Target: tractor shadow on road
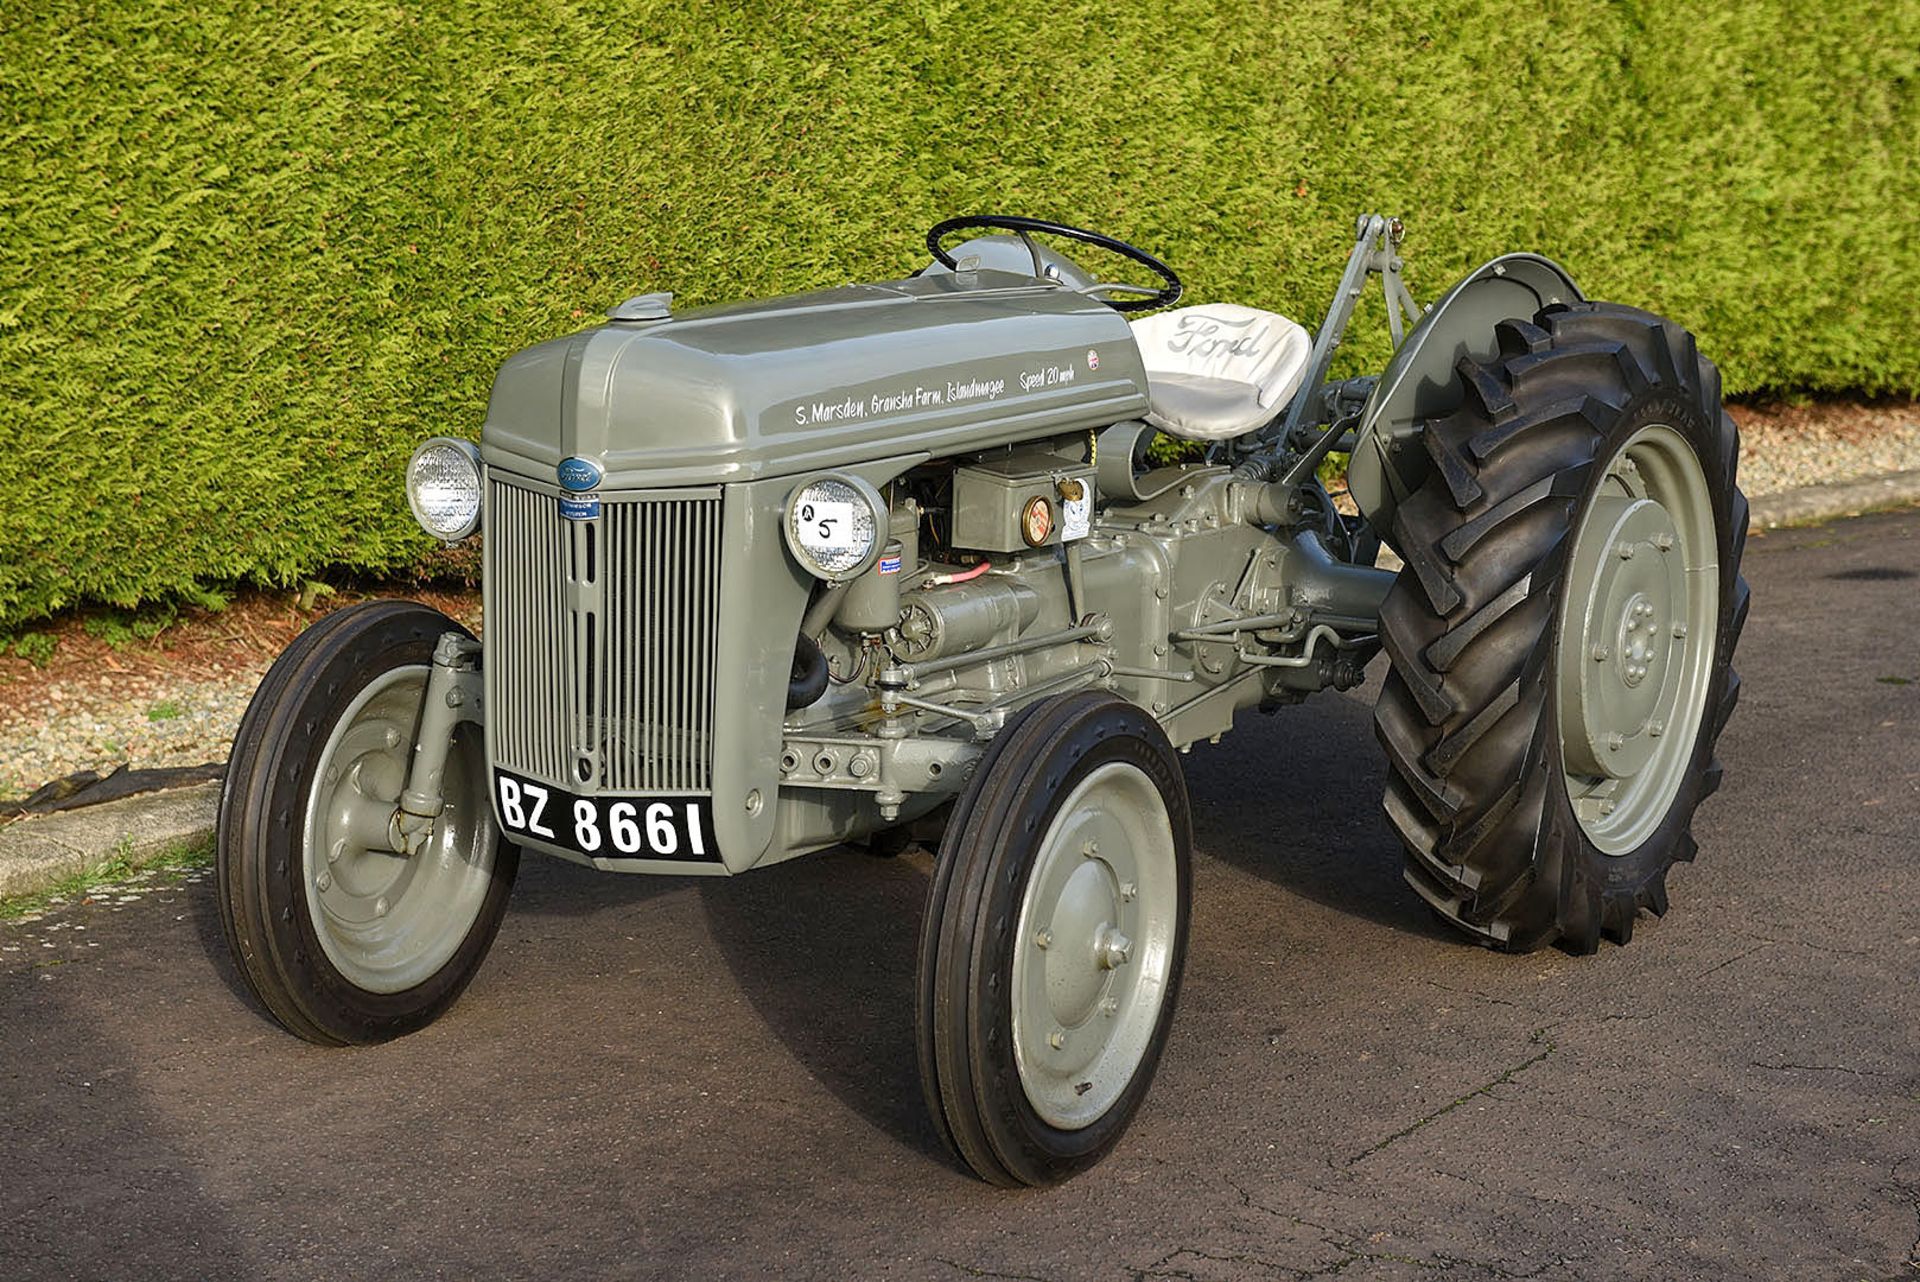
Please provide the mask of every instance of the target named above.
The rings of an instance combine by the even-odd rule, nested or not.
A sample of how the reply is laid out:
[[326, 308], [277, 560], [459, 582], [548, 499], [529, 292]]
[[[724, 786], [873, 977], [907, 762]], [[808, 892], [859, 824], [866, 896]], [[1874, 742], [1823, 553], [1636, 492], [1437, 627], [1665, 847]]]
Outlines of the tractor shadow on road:
[[[929, 872], [924, 855], [884, 860], [841, 849], [734, 878], [699, 883], [708, 929], [754, 1010], [794, 1057], [851, 1110], [906, 1147], [945, 1160], [943, 1147], [924, 1113], [917, 1076], [914, 1030], [916, 946]], [[1327, 695], [1268, 718], [1249, 715], [1219, 747], [1200, 745], [1186, 759], [1197, 852], [1327, 908], [1414, 936], [1471, 947], [1437, 921], [1401, 878], [1401, 848], [1379, 811], [1384, 769], [1364, 688], [1359, 698]]]
[[1402, 879], [1402, 850], [1381, 811], [1385, 766], [1372, 726], [1371, 700], [1382, 674], [1377, 663], [1366, 685], [1350, 695], [1324, 694], [1269, 716], [1245, 714], [1219, 745], [1197, 744], [1186, 760], [1196, 851], [1344, 914], [1419, 936], [1467, 944], [1437, 919]]
[[945, 1160], [943, 1147], [924, 1113], [917, 1074], [914, 1015], [917, 939], [930, 870], [925, 855], [880, 860], [857, 850], [841, 849], [701, 886], [708, 929], [747, 999], [789, 1052], [845, 1105], [906, 1148]]
[[[529, 917], [553, 917], [583, 922], [597, 912], [618, 913], [683, 888], [695, 879], [603, 873], [534, 852], [522, 852], [517, 876], [501, 932], [505, 938]], [[193, 925], [196, 938], [215, 974], [237, 1001], [269, 1024], [278, 1025], [253, 996], [236, 967], [223, 930], [217, 889], [211, 871], [204, 891], [191, 896]]]
[[[584, 931], [600, 913], [619, 920], [656, 897], [695, 890], [712, 939], [754, 1011], [797, 1061], [848, 1108], [904, 1147], [945, 1163], [945, 1150], [924, 1112], [916, 1064], [914, 1010], [917, 939], [930, 870], [926, 855], [881, 859], [845, 848], [727, 879], [608, 875], [526, 853], [503, 930], [503, 943], [534, 918], [571, 920]], [[1371, 728], [1371, 685], [1354, 696], [1323, 695], [1269, 717], [1246, 715], [1219, 746], [1200, 744], [1184, 760], [1193, 806], [1196, 853], [1335, 911], [1408, 934], [1469, 946], [1439, 924], [1401, 879], [1401, 852], [1379, 809], [1384, 766]], [[227, 949], [214, 892], [192, 896], [195, 931], [214, 971], [242, 1005], [269, 1021], [241, 981]], [[1211, 907], [1202, 898], [1195, 930], [1204, 930]], [[1284, 919], [1270, 923], [1277, 936], [1291, 928]]]

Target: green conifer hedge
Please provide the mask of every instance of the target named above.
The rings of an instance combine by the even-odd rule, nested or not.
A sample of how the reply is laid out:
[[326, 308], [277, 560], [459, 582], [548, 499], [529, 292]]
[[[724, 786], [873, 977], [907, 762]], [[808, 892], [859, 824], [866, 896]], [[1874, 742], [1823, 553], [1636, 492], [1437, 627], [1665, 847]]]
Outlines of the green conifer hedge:
[[[1533, 248], [1566, 263], [1590, 294], [1664, 311], [1697, 330], [1732, 390], [1912, 392], [1920, 387], [1914, 301], [1920, 294], [1920, 3], [1828, 5], [1730, 0], [1505, 3], [1201, 0], [923, 0], [919, 3], [516, 2], [23, 0], [0, 19], [0, 626], [87, 599], [129, 604], [231, 580], [287, 581], [327, 566], [393, 567], [423, 549], [399, 489], [403, 460], [422, 435], [477, 431], [494, 365], [512, 349], [592, 322], [609, 303], [645, 290], [674, 289], [683, 305], [903, 274], [918, 266], [923, 228], [949, 212], [1023, 212], [1106, 229], [1161, 253], [1191, 281], [1192, 298], [1257, 302], [1316, 323], [1363, 209], [1403, 215], [1411, 284], [1426, 299], [1494, 251]], [[1385, 354], [1376, 305], [1344, 357], [1358, 370]]]

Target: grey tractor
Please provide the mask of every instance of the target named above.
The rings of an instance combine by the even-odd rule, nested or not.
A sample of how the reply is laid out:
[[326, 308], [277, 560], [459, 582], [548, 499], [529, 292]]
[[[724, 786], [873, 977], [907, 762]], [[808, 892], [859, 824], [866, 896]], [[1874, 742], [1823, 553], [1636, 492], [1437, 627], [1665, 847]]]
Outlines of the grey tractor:
[[[418, 1029], [447, 1010], [485, 958], [525, 849], [614, 872], [719, 877], [853, 842], [882, 853], [936, 846], [918, 953], [917, 1059], [931, 1118], [962, 1163], [999, 1185], [1049, 1185], [1092, 1165], [1113, 1147], [1145, 1097], [1173, 1017], [1191, 925], [1193, 816], [1178, 754], [1255, 709], [1270, 713], [1383, 670], [1374, 717], [1386, 760], [1384, 803], [1414, 892], [1473, 940], [1497, 949], [1591, 951], [1666, 908], [1669, 867], [1694, 856], [1691, 817], [1721, 779], [1714, 745], [1739, 693], [1731, 658], [1747, 611], [1737, 437], [1713, 367], [1681, 326], [1636, 308], [1588, 300], [1560, 266], [1532, 253], [1497, 256], [1422, 309], [1403, 283], [1399, 221], [1365, 216], [1318, 331], [1252, 305], [1177, 306], [1182, 283], [1157, 257], [1106, 235], [1026, 218], [980, 215], [943, 221], [926, 237], [930, 260], [904, 279], [678, 312], [664, 293], [629, 299], [593, 328], [513, 354], [499, 371], [478, 440], [432, 438], [411, 456], [405, 486], [415, 517], [435, 539], [482, 538], [485, 642], [425, 605], [383, 600], [330, 613], [298, 638], [266, 675], [237, 735], [219, 817], [218, 871], [225, 930], [244, 980], [278, 1022], [317, 1044], [375, 1043]], [[1379, 375], [1331, 381], [1328, 368], [1364, 286], [1383, 284], [1394, 352]], [[1348, 505], [1320, 480], [1332, 452], [1347, 455]], [[1182, 462], [1155, 464], [1159, 437], [1180, 441]]]

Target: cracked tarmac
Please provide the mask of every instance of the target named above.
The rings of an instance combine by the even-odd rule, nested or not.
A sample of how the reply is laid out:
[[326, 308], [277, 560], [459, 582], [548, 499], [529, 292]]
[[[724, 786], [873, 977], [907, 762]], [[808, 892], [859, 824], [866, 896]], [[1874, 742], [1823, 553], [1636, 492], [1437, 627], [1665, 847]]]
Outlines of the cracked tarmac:
[[913, 1076], [912, 963], [927, 861], [833, 853], [723, 883], [610, 878], [530, 857], [493, 956], [454, 1012], [428, 1031], [385, 1047], [325, 1052], [282, 1034], [239, 995], [222, 947], [210, 880], [162, 880], [0, 929], [0, 1278], [522, 1276], [1119, 1279], [1920, 1279], [1920, 544], [1920, 512], [1755, 537], [1747, 560], [1755, 607], [1741, 652], [1744, 700], [1723, 745], [1728, 784], [1700, 813], [1700, 860], [1673, 875], [1673, 910], [1592, 958], [1496, 955], [1454, 940], [1399, 881], [1399, 857], [1377, 808], [1382, 770], [1368, 715], [1372, 686], [1258, 719], [1188, 759], [1200, 853], [1188, 984], [1159, 1081], [1135, 1127], [1109, 1162], [1063, 1189], [1008, 1195], [975, 1183], [939, 1152]]

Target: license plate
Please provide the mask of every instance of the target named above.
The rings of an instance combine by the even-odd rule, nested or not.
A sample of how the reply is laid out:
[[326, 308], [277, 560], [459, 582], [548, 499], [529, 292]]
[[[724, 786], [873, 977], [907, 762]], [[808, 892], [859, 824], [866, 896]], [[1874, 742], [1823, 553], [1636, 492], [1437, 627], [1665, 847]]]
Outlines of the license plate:
[[494, 777], [494, 797], [498, 819], [508, 836], [540, 840], [593, 858], [630, 858], [712, 862], [720, 857], [712, 844], [711, 807], [707, 797], [577, 796], [553, 786], [496, 770]]

